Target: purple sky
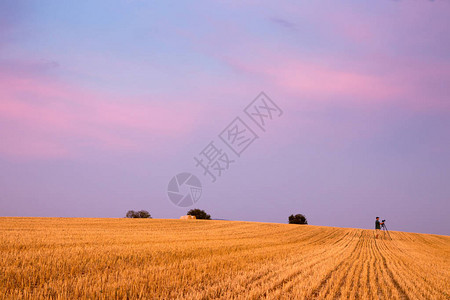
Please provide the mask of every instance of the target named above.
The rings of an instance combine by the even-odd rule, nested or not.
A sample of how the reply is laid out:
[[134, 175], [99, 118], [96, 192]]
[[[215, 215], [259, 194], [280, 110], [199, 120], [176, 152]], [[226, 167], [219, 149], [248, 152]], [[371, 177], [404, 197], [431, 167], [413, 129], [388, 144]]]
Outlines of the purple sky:
[[[450, 1], [234, 1], [70, 1], [31, 1], [1, 0], [0, 5], [0, 216], [123, 217], [128, 209], [146, 209], [156, 218], [177, 218], [188, 210], [171, 204], [167, 195], [167, 184], [174, 174], [187, 171], [197, 175], [204, 187], [202, 198], [193, 206], [206, 210], [214, 218], [285, 223], [291, 213], [304, 213], [312, 225], [373, 228], [375, 215], [387, 219], [389, 229], [450, 235]], [[266, 132], [256, 131], [259, 137], [214, 184], [195, 165], [193, 158], [211, 141], [219, 141], [218, 134], [237, 116], [244, 116], [243, 110], [262, 90], [273, 99], [285, 113], [268, 124]]]

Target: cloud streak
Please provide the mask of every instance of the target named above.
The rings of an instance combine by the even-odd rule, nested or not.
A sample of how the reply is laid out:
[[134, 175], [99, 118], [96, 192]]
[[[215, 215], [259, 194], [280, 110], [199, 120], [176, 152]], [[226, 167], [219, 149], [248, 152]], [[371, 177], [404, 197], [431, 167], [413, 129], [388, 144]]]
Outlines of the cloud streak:
[[[66, 155], [76, 156], [77, 148], [86, 142], [92, 147], [113, 150], [152, 151], [142, 148], [149, 145], [154, 138], [165, 139], [169, 140], [187, 134], [195, 128], [195, 122], [203, 108], [193, 103], [181, 102], [176, 99], [163, 103], [149, 97], [137, 97], [131, 98], [92, 91], [31, 72], [26, 77], [23, 71], [16, 74], [0, 70], [0, 88], [2, 92], [0, 104], [0, 119], [5, 124], [0, 134], [1, 139], [8, 142], [2, 145], [0, 152], [9, 156], [50, 157], [54, 155], [58, 157]], [[141, 141], [132, 139], [137, 134], [148, 137]], [[127, 132], [135, 133], [127, 136]]]

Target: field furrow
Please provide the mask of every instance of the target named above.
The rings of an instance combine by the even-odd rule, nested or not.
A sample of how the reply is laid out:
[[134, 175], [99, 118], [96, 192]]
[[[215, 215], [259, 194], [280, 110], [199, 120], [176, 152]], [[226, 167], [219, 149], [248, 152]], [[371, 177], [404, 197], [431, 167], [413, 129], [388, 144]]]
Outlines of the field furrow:
[[376, 240], [372, 230], [229, 221], [105, 219], [13, 218], [0, 218], [0, 299], [201, 299], [435, 299], [449, 299], [450, 257], [450, 237], [398, 232], [391, 232], [392, 240], [383, 234]]

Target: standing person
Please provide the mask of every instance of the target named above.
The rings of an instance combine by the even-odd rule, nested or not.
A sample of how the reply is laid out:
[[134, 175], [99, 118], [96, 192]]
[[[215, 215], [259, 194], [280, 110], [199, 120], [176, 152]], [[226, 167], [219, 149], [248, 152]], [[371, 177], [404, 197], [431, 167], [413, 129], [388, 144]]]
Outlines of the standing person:
[[379, 237], [378, 236], [379, 230], [381, 229], [380, 220], [379, 222], [379, 217], [376, 217], [375, 226], [375, 238]]

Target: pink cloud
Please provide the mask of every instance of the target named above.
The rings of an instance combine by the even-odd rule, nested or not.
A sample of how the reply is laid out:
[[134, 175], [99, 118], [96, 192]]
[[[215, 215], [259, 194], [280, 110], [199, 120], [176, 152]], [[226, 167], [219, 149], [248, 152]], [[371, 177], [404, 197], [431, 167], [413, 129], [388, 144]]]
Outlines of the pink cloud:
[[278, 66], [269, 66], [264, 71], [268, 76], [274, 80], [275, 84], [288, 90], [288, 91], [300, 93], [307, 96], [315, 97], [315, 99], [329, 99], [338, 96], [354, 97], [361, 101], [366, 101], [365, 97], [369, 99], [378, 98], [386, 98], [398, 95], [399, 89], [379, 77], [367, 74], [343, 70], [337, 70], [332, 67], [315, 64], [295, 59]]
[[31, 159], [63, 158], [72, 156], [68, 148], [60, 143], [53, 141], [43, 139], [43, 136], [39, 136], [32, 132], [28, 132], [27, 130], [20, 130], [20, 132], [12, 132], [9, 130], [6, 132], [2, 132], [0, 135], [2, 141], [2, 145], [0, 148], [0, 154], [8, 157], [17, 158], [21, 158], [25, 157]]
[[[362, 3], [355, 6], [343, 7], [337, 11], [331, 6], [313, 3], [308, 7], [315, 10], [313, 15], [301, 5], [287, 4], [274, 6], [265, 18], [269, 20], [282, 15], [280, 20], [300, 24], [291, 30], [278, 32], [275, 39], [268, 41], [274, 35], [269, 31], [265, 35], [251, 27], [237, 27], [235, 22], [211, 22], [214, 32], [206, 32], [200, 38], [191, 33], [185, 33], [184, 36], [191, 39], [196, 49], [220, 60], [227, 65], [242, 78], [246, 75], [246, 84], [254, 82], [267, 92], [275, 91], [283, 97], [333, 103], [338, 102], [344, 105], [362, 105], [369, 107], [388, 105], [395, 105], [413, 110], [450, 110], [450, 102], [448, 102], [450, 70], [446, 54], [442, 54], [448, 46], [448, 18], [447, 13], [448, 3], [424, 1], [411, 4], [399, 2], [380, 4], [376, 11], [368, 13], [366, 4]], [[229, 34], [231, 39], [226, 40], [217, 38]], [[299, 25], [309, 25], [307, 32]], [[422, 17], [422, 10], [427, 17]]]
[[433, 63], [411, 58], [398, 58], [387, 55], [370, 56], [366, 58], [356, 58], [351, 60], [340, 57], [323, 56], [319, 57], [311, 56], [303, 58], [293, 53], [288, 52], [283, 56], [278, 55], [275, 51], [267, 51], [258, 58], [238, 59], [223, 58], [223, 60], [233, 68], [259, 78], [265, 82], [264, 88], [275, 90], [280, 94], [292, 98], [305, 99], [327, 103], [355, 104], [375, 107], [380, 105], [393, 104], [414, 110], [427, 110], [431, 109], [450, 110], [450, 103], [448, 99], [449, 89], [450, 67], [448, 63], [439, 62]]
[[[271, 57], [267, 55], [264, 61], [255, 62], [226, 60], [235, 68], [254, 74], [263, 75], [266, 81], [285, 93], [292, 95], [307, 96], [321, 101], [333, 99], [344, 96], [350, 101], [368, 101], [375, 99], [379, 100], [389, 98], [401, 94], [401, 89], [395, 86], [386, 78], [379, 76], [353, 70], [340, 69], [325, 61], [321, 63], [298, 58], [294, 56], [276, 57]], [[270, 64], [271, 61], [276, 61], [276, 64]]]
[[[203, 109], [194, 103], [174, 99], [162, 103], [148, 97], [135, 97], [129, 98], [90, 91], [74, 85], [70, 85], [47, 77], [34, 74], [15, 74], [9, 70], [5, 72], [0, 69], [0, 121], [5, 124], [0, 134], [2, 142], [0, 153], [9, 156], [37, 158], [77, 156], [78, 149], [86, 146], [109, 151], [131, 150], [136, 151], [154, 151], [159, 148], [162, 152], [161, 143], [188, 134], [196, 125], [196, 119]], [[158, 145], [152, 143], [158, 140]]]

